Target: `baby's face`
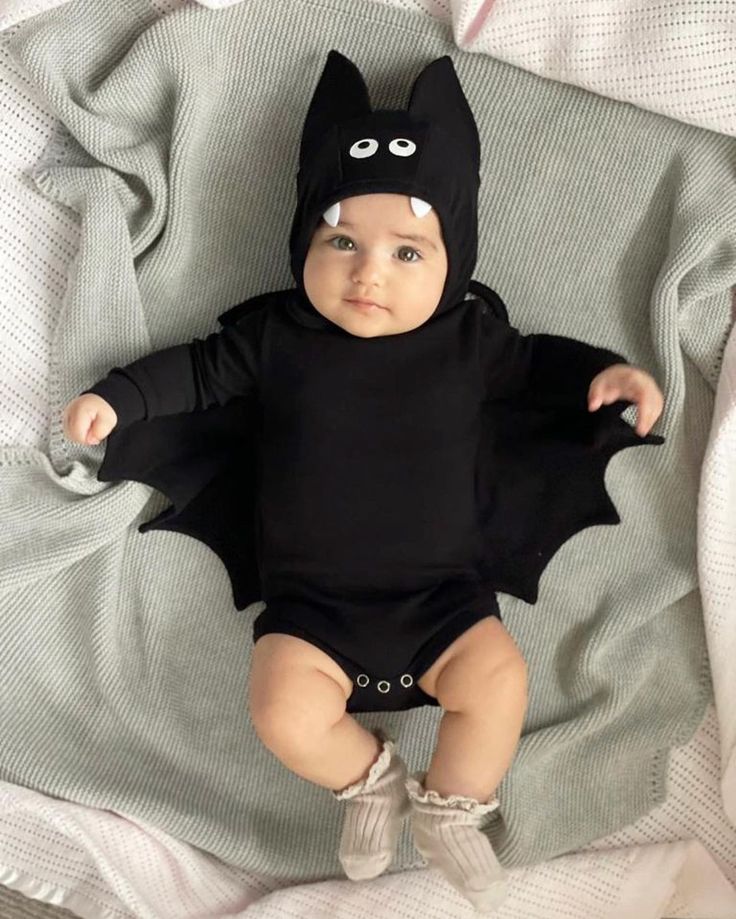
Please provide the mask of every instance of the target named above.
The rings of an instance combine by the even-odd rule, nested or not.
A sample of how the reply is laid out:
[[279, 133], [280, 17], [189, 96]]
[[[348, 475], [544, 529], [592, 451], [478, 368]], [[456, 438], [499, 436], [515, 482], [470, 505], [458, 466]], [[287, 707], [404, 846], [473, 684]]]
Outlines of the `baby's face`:
[[[322, 219], [311, 240], [304, 267], [304, 287], [310, 301], [318, 312], [351, 334], [366, 338], [404, 333], [422, 325], [434, 312], [440, 300], [447, 273], [447, 257], [438, 217], [433, 209], [420, 219], [414, 215], [408, 196], [390, 193], [352, 196], [341, 201], [339, 223], [333, 228]], [[373, 301], [374, 306], [358, 305], [350, 300]], [[406, 239], [399, 236], [420, 236], [419, 240]]]

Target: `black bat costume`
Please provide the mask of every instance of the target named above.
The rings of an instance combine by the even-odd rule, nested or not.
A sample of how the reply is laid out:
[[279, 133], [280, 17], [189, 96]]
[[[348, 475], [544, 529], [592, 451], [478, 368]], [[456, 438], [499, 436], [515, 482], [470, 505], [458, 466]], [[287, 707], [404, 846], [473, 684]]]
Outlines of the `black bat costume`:
[[[630, 402], [620, 401], [589, 413], [586, 396], [593, 376], [624, 357], [570, 338], [543, 334], [522, 335], [511, 326], [498, 294], [470, 278], [476, 262], [480, 146], [475, 122], [449, 55], [432, 61], [416, 78], [407, 110], [372, 110], [363, 77], [351, 61], [332, 49], [312, 98], [302, 133], [295, 214], [290, 240], [291, 266], [298, 287], [254, 297], [219, 316], [220, 332], [165, 349], [117, 369], [88, 390], [106, 399], [119, 415], [97, 477], [102, 481], [137, 480], [162, 491], [173, 504], [138, 529], [180, 532], [202, 541], [220, 557], [229, 575], [237, 610], [262, 598], [267, 606], [255, 620], [253, 638], [277, 631], [305, 639], [337, 661], [354, 683], [348, 712], [398, 710], [439, 703], [419, 688], [418, 679], [459, 635], [485, 616], [500, 616], [495, 593], [502, 590], [535, 604], [541, 572], [562, 543], [585, 527], [620, 522], [603, 482], [611, 455], [631, 445], [664, 443], [658, 435], [639, 436], [619, 415]], [[341, 199], [377, 192], [406, 194], [417, 217], [435, 208], [447, 252], [448, 272], [438, 308], [426, 322], [409, 332], [365, 338], [351, 334], [316, 311], [306, 295], [301, 277], [311, 237], [322, 218], [335, 226]]]

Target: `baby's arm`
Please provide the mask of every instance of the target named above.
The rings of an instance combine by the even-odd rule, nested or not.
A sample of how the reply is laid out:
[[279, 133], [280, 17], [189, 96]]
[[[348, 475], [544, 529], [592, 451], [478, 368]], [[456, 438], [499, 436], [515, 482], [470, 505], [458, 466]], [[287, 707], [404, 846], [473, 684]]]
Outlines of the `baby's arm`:
[[203, 410], [215, 404], [224, 405], [233, 398], [249, 393], [257, 385], [261, 332], [266, 310], [261, 310], [247, 315], [237, 323], [201, 339], [157, 351], [123, 367], [116, 367], [103, 379], [68, 404], [63, 411], [64, 433], [68, 438], [80, 443], [93, 444], [106, 437], [115, 426], [124, 427], [138, 420], [147, 420], [164, 415]]

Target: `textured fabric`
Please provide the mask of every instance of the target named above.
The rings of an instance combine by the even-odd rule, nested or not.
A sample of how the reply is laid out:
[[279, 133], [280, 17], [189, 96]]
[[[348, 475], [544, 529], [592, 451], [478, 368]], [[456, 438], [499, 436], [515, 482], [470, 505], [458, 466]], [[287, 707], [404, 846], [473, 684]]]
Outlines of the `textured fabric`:
[[[109, 812], [55, 799], [21, 787], [0, 783], [0, 882], [46, 903], [65, 903], [86, 919], [162, 919], [166, 917], [255, 917], [259, 919], [312, 919], [346, 914], [361, 919], [391, 916], [400, 901], [405, 919], [443, 919], [467, 916], [467, 905], [434, 869], [410, 870], [354, 885], [343, 877], [299, 886], [226, 865], [150, 825]], [[514, 869], [509, 872], [509, 895], [503, 910], [512, 919], [527, 919], [534, 915], [550, 919], [619, 919], [633, 915], [638, 919], [733, 919], [736, 892], [700, 842], [653, 843], [644, 841], [646, 834], [663, 830], [648, 817], [638, 845], [621, 848], [614, 840], [601, 840], [601, 850], [560, 857], [535, 867]], [[693, 786], [702, 778], [683, 758], [684, 747], [674, 753], [675, 775]], [[44, 917], [52, 910], [26, 900], [29, 915]], [[0, 887], [0, 907], [14, 917], [5, 885]], [[704, 827], [706, 836], [723, 840], [723, 827]], [[697, 802], [697, 813], [689, 812], [699, 822], [704, 808]]]
[[[584, 87], [607, 97], [630, 102], [651, 111], [723, 133], [736, 134], [736, 122], [732, 100], [736, 81], [733, 65], [736, 48], [732, 0], [709, 0], [695, 4], [690, 0], [670, 0], [665, 4], [642, 0], [597, 0], [549, 0], [540, 4], [539, 0], [376, 0], [389, 5], [401, 4], [450, 19], [457, 46], [466, 50], [487, 54], [545, 77]], [[0, 26], [2, 28], [68, 0], [6, 0]], [[249, 0], [198, 0], [204, 7], [221, 8]]]
[[[449, 19], [458, 48], [491, 56], [545, 77], [568, 83], [708, 129], [736, 136], [736, 119], [732, 102], [736, 79], [733, 66], [736, 49], [732, 0], [710, 0], [695, 4], [688, 0], [670, 0], [666, 5], [645, 0], [598, 0], [548, 0], [542, 4], [537, 0], [375, 0], [388, 5], [399, 5]], [[0, 29], [60, 4], [69, 0], [5, 0]], [[204, 7], [221, 8], [250, 0], [198, 0]]]
[[[693, 565], [693, 486], [707, 431], [725, 324], [725, 290], [734, 278], [724, 242], [732, 228], [728, 140], [540, 81], [478, 57], [461, 76], [482, 113], [481, 136], [493, 136], [494, 164], [482, 193], [493, 206], [481, 228], [482, 261], [520, 325], [584, 335], [594, 324], [613, 347], [632, 343], [636, 362], [665, 370], [669, 451], [658, 470], [624, 500], [628, 524], [611, 548], [611, 533], [583, 533], [549, 572], [547, 616], [529, 619], [522, 604], [509, 604], [515, 636], [537, 663], [528, 731], [501, 795], [506, 826], [494, 834], [512, 859], [537, 859], [629, 821], [662, 799], [667, 746], [690, 735], [707, 694]], [[22, 649], [49, 650], [68, 710], [48, 760], [49, 727], [41, 718], [7, 719], [4, 774], [77, 799], [149, 814], [172, 832], [244, 863], [255, 857], [242, 840], [257, 838], [277, 869], [313, 877], [334, 847], [335, 818], [313, 791], [264, 763], [243, 724], [241, 669], [247, 666], [247, 625], [231, 617], [224, 574], [215, 561], [165, 535], [150, 549], [124, 535], [148, 501], [148, 490], [138, 485], [100, 491], [90, 479], [99, 451], [75, 450], [65, 455], [58, 421], [49, 446], [58, 468], [30, 449], [4, 451], [4, 499], [33, 487], [33, 505], [13, 504], [12, 546], [4, 545], [4, 609], [15, 625], [4, 646], [11, 699], [3, 712], [42, 711], [47, 682], [32, 684]], [[285, 263], [274, 267], [270, 246], [255, 246], [244, 259], [234, 242], [263, 231], [267, 203], [284, 195], [288, 177], [274, 174], [262, 116], [254, 107], [254, 131], [237, 130], [238, 152], [264, 180], [248, 187], [247, 207], [222, 189], [196, 198], [189, 221], [174, 207], [161, 239], [163, 210], [136, 209], [135, 190], [106, 169], [64, 167], [52, 180], [91, 183], [71, 197], [84, 206], [83, 245], [55, 340], [54, 384], [54, 417], [65, 400], [113, 364], [207, 330], [217, 310], [285, 277]], [[196, 67], [203, 56], [186, 45], [186, 30], [206, 26], [200, 40], [227, 19], [240, 43], [249, 34], [249, 103], [255, 107], [259, 54], [269, 54], [269, 91], [274, 85], [273, 25], [261, 7], [249, 30], [231, 21], [256, 7], [249, 4], [215, 16], [192, 11], [163, 23], [135, 47], [117, 75], [108, 59], [101, 105], [120, 79], [146, 77], [146, 54], [163, 54], [172, 68]], [[377, 7], [368, 12], [371, 40], [352, 37], [347, 53], [393, 57], [406, 53], [406, 32], [422, 36], [421, 60], [446, 48], [438, 33]], [[153, 93], [165, 112], [190, 112], [177, 137], [175, 161], [196, 171], [186, 188], [201, 188], [201, 157], [183, 152], [201, 133], [187, 94], [212, 85], [183, 76], [181, 106], [170, 109], [171, 95]], [[209, 273], [183, 266], [204, 250], [192, 246], [209, 202], [228, 207], [237, 232], [224, 232], [205, 253], [220, 260]], [[55, 104], [92, 147], [115, 138], [111, 118], [70, 103], [49, 85]], [[79, 50], [79, 27], [71, 4], [63, 22], [74, 56], [51, 44], [26, 48], [37, 61], [51, 54], [57, 76], [70, 64], [96, 67]], [[435, 722], [412, 715], [402, 719], [399, 746], [418, 764], [431, 753]], [[324, 20], [313, 5], [306, 20], [289, 19], [303, 50], [306, 34], [326, 35], [314, 65], [342, 22], [333, 6]], [[97, 62], [107, 34], [118, 56], [131, 44], [121, 40], [115, 13], [105, 10], [95, 34]], [[139, 150], [128, 136], [113, 162], [150, 153], [153, 166], [170, 163], [153, 140]], [[605, 571], [610, 579], [596, 601], [587, 580], [562, 590], [574, 570]], [[247, 803], [248, 779], [261, 806], [264, 780], [278, 803], [263, 819]], [[135, 772], [110, 753], [131, 748], [142, 731], [148, 740]], [[121, 205], [129, 211], [139, 269], [138, 286], [131, 289], [132, 267]], [[299, 56], [283, 31], [278, 37], [289, 77]], [[206, 179], [218, 176], [212, 157], [233, 143], [222, 137], [208, 152]], [[182, 208], [182, 173], [172, 170], [172, 201]], [[308, 827], [310, 846], [288, 847], [296, 827]], [[79, 709], [96, 712], [93, 734], [80, 723]], [[551, 779], [559, 791], [554, 816], [545, 803]], [[102, 590], [105, 572], [130, 590]], [[162, 130], [167, 121], [160, 115], [134, 122]], [[166, 642], [174, 640], [176, 657], [164, 667]], [[135, 713], [135, 723], [120, 718], [126, 698]], [[207, 742], [190, 744], [197, 727], [208, 732]], [[277, 224], [268, 239], [284, 241], [283, 224]], [[166, 39], [183, 48], [166, 58]], [[142, 660], [132, 651], [142, 643], [151, 653]], [[83, 736], [89, 761], [75, 754]], [[155, 263], [175, 253], [165, 273]], [[87, 244], [105, 242], [95, 258]], [[167, 70], [156, 63], [154, 86]], [[574, 150], [565, 146], [573, 124]], [[150, 778], [164, 762], [157, 786]], [[577, 157], [584, 138], [589, 156]], [[590, 786], [575, 779], [595, 774]], [[218, 72], [209, 58], [208, 80]]]
[[[112, 905], [131, 919], [160, 919], [167, 909], [181, 917], [209, 912], [232, 916], [249, 898], [262, 897], [262, 903], [248, 905], [249, 915], [313, 918], [349, 909], [356, 919], [392, 914], [399, 899], [408, 916], [436, 919], [467, 910], [436, 871], [410, 871], [354, 886], [339, 878], [318, 884], [291, 886], [268, 897], [260, 880], [242, 869], [236, 870], [149, 825], [145, 826], [110, 812], [55, 799], [9, 783], [0, 783], [0, 881], [51, 903], [85, 900], [85, 908], [76, 911], [93, 919], [112, 916]], [[668, 794], [663, 804], [631, 826], [588, 847], [588, 854], [563, 857], [511, 873], [512, 889], [503, 909], [510, 919], [525, 919], [542, 909], [545, 918], [618, 919], [633, 912], [640, 919], [703, 919], [731, 919], [736, 913], [736, 891], [723, 874], [736, 878], [736, 832], [723, 813], [722, 795], [736, 786], [726, 775], [721, 789], [718, 721], [711, 705], [691, 742], [673, 751], [668, 772]], [[67, 265], [77, 241], [77, 216], [37, 192], [27, 172], [36, 160], [54, 123], [44, 100], [31, 91], [17, 64], [9, 57], [0, 39], [0, 145], [9, 154], [0, 161], [2, 205], [0, 246], [5, 270], [0, 276], [4, 359], [0, 374], [0, 442], [42, 446], [46, 443], [48, 350], [56, 322]], [[726, 656], [717, 667], [714, 652], [727, 647], [734, 624], [728, 614], [728, 591], [736, 556], [722, 541], [733, 517], [727, 494], [733, 474], [732, 451], [717, 449], [720, 433], [736, 415], [736, 401], [727, 399], [714, 412], [711, 440], [703, 466], [698, 537], [701, 546], [708, 545], [701, 576], [705, 620], [721, 723], [730, 728], [736, 694], [727, 690], [731, 676]], [[0, 887], [1, 907], [12, 916], [16, 903], [8, 887]], [[29, 916], [55, 909], [26, 899]], [[718, 387], [721, 391], [729, 352], [736, 359], [732, 346], [726, 353]], [[413, 8], [413, 0], [396, 0], [397, 4]], [[675, 839], [695, 841], [653, 843]]]
[[353, 880], [364, 880], [378, 877], [391, 864], [403, 821], [410, 811], [405, 786], [407, 775], [406, 765], [395, 749], [395, 744], [379, 729], [375, 733], [382, 745], [380, 753], [363, 780], [334, 793], [335, 799], [346, 803], [338, 856], [347, 876]]
[[[736, 324], [732, 329], [724, 352], [722, 373], [719, 378], [710, 439], [702, 469], [698, 510], [698, 569], [707, 624], [707, 643], [713, 676], [721, 737], [721, 786], [725, 811], [732, 825], [736, 826], [736, 679], [736, 539], [736, 473], [734, 461], [736, 454]], [[736, 294], [733, 311], [736, 316]]]
[[17, 23], [61, 5], [68, 0], [4, 0], [0, 16], [0, 30], [8, 28]]
[[406, 787], [411, 807], [410, 820], [415, 846], [432, 867], [439, 868], [452, 887], [473, 904], [477, 911], [485, 914], [494, 912], [506, 899], [508, 892], [507, 876], [497, 859], [490, 843], [479, 827], [487, 816], [498, 808], [499, 802], [495, 796], [484, 802], [460, 795], [443, 796], [425, 787], [426, 772], [417, 772], [407, 778]]

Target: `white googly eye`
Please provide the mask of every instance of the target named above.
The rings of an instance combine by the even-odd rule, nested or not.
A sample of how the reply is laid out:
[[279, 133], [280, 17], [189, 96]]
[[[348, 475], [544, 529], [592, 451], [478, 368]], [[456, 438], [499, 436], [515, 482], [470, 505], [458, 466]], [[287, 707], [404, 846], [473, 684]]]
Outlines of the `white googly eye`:
[[389, 144], [389, 151], [395, 155], [404, 157], [412, 155], [416, 150], [416, 144], [410, 140], [405, 138], [394, 138]]
[[377, 150], [379, 145], [377, 140], [370, 138], [365, 138], [354, 143], [350, 148], [349, 155], [354, 158], [366, 158], [372, 156]]

